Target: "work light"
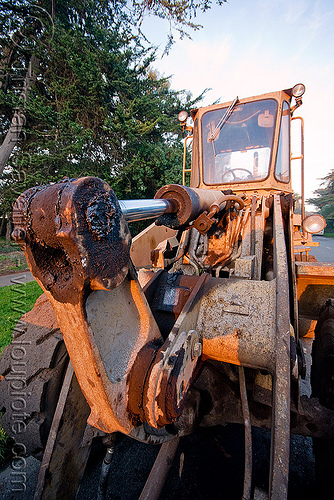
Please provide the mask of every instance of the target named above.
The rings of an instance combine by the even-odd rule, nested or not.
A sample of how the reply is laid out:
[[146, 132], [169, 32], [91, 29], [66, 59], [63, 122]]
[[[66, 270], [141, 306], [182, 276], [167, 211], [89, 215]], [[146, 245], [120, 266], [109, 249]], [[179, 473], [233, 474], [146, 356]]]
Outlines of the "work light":
[[314, 234], [318, 233], [323, 230], [326, 226], [326, 221], [324, 217], [319, 214], [313, 214], [315, 215], [310, 215], [305, 218], [302, 223], [302, 226], [303, 230], [309, 233]]
[[187, 118], [188, 118], [188, 114], [187, 111], [181, 111], [178, 115], [178, 120], [182, 123], [186, 122]]
[[300, 83], [298, 84], [296, 84], [292, 89], [292, 95], [296, 98], [300, 98], [305, 92], [305, 85]]

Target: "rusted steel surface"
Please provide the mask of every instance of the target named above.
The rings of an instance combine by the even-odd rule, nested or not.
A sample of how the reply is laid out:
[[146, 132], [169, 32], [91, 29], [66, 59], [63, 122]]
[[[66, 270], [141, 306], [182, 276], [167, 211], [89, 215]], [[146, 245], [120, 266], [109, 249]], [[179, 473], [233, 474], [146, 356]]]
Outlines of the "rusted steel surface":
[[210, 212], [212, 204], [216, 204], [220, 206], [228, 201], [233, 201], [237, 203], [239, 209], [243, 208], [244, 204], [243, 200], [239, 197], [235, 196], [226, 197], [220, 190], [210, 190], [190, 188], [174, 184], [170, 184], [159, 189], [155, 196], [157, 198], [172, 200], [176, 209], [175, 214], [165, 214], [158, 218], [158, 223], [175, 229], [186, 226], [189, 222], [195, 219], [198, 215], [204, 211]]
[[176, 237], [171, 237], [173, 238], [168, 238], [160, 242], [150, 254], [151, 264], [154, 268], [158, 268], [165, 269], [165, 263], [167, 262], [164, 255], [171, 251], [173, 247], [178, 247], [178, 241]]
[[[33, 274], [44, 290], [52, 305], [81, 388], [91, 410], [88, 423], [108, 433], [119, 431], [145, 441], [161, 442], [174, 436], [167, 431], [151, 435], [144, 423], [156, 428], [172, 423], [180, 414], [201, 353], [201, 345], [196, 333], [189, 327], [182, 331], [175, 325], [165, 344], [129, 259], [130, 235], [114, 194], [107, 184], [96, 178], [84, 178], [26, 191], [17, 201], [14, 210], [14, 235], [24, 250]], [[204, 275], [189, 293], [181, 293], [176, 316], [181, 318], [196, 303], [201, 283], [206, 279]]]
[[[22, 245], [33, 273], [45, 291], [54, 309], [68, 351], [82, 390], [91, 408], [89, 423], [107, 432], [118, 430], [127, 433], [133, 429], [137, 418], [128, 412], [129, 396], [127, 382], [136, 360], [142, 350], [143, 364], [148, 368], [155, 353], [156, 343], [161, 337], [145, 298], [135, 278], [125, 279], [129, 266], [130, 236], [115, 197], [108, 185], [96, 178], [84, 178], [26, 192], [17, 201], [14, 210], [15, 231], [25, 231], [25, 237]], [[124, 356], [118, 357], [113, 370], [122, 376], [113, 378], [106, 363], [107, 353], [99, 351], [99, 333], [94, 331], [87, 320], [86, 297], [94, 290], [99, 291], [114, 294], [118, 310], [124, 311], [117, 298], [131, 303], [137, 319], [129, 337], [129, 346]], [[144, 348], [147, 343], [155, 347], [147, 347], [148, 354]], [[137, 407], [135, 416], [141, 411]], [[118, 334], [117, 327], [114, 335]]]
[[299, 336], [305, 336], [314, 337], [315, 324], [319, 316], [321, 308], [325, 303], [328, 297], [333, 296], [334, 292], [334, 265], [332, 264], [313, 262], [296, 262], [297, 288], [297, 295], [299, 307]]
[[288, 215], [286, 231], [287, 233], [287, 238], [288, 268], [290, 284], [291, 291], [290, 300], [292, 311], [291, 318], [291, 322], [294, 330], [295, 338], [298, 342], [299, 334], [299, 324], [298, 309], [297, 286], [297, 282], [296, 269], [294, 259], [294, 237], [295, 233], [294, 218], [294, 203], [290, 194], [287, 198], [288, 208]]
[[196, 228], [203, 235], [207, 233], [212, 226], [214, 224], [219, 222], [218, 218], [216, 217], [221, 209], [226, 207], [227, 202], [236, 202], [237, 209], [240, 210], [244, 209], [245, 204], [242, 198], [235, 195], [225, 195], [223, 200], [220, 204], [216, 202], [212, 203], [209, 209], [209, 214], [206, 210], [201, 213], [193, 223], [192, 226]]
[[[241, 401], [237, 390], [231, 383], [232, 377], [237, 388], [238, 380], [237, 371], [229, 369], [229, 365], [222, 365], [211, 361], [205, 362], [199, 376], [192, 387], [200, 391], [204, 391], [209, 394], [212, 405], [209, 412], [204, 415], [199, 424], [204, 427], [212, 427], [218, 425], [224, 425], [231, 423], [244, 424], [244, 417], [242, 411]], [[334, 435], [334, 429], [333, 424], [334, 412], [321, 406], [317, 398], [310, 398], [306, 396], [302, 396], [299, 410], [291, 409], [291, 433], [311, 437], [318, 437], [326, 439], [333, 439]], [[270, 399], [266, 403], [262, 402], [261, 406], [258, 405], [252, 394], [248, 394], [249, 400], [249, 408], [251, 425], [254, 427], [265, 428], [271, 430], [272, 426], [272, 386], [268, 387]]]
[[176, 235], [176, 231], [164, 226], [158, 226], [155, 224], [151, 224], [150, 226], [133, 238], [130, 253], [130, 257], [136, 268], [151, 267], [152, 263], [151, 258], [151, 253], [158, 245], [158, 244], [167, 239]]
[[[174, 264], [173, 270], [184, 270], [184, 266], [190, 266], [195, 270], [195, 274], [199, 275], [201, 271], [216, 273], [217, 277], [222, 270], [233, 273], [234, 266], [241, 253], [241, 242], [244, 230], [249, 214], [248, 208], [242, 213], [233, 207], [226, 206], [218, 215], [214, 220], [210, 218], [210, 225], [212, 223], [208, 231], [199, 231], [196, 227], [196, 222], [202, 223], [201, 215], [190, 228], [182, 234], [179, 248], [174, 259], [164, 260], [161, 255], [153, 265], [163, 267]], [[206, 217], [204, 212], [203, 217]], [[160, 251], [159, 254], [164, 253]]]
[[[188, 300], [192, 291], [200, 278], [197, 276], [184, 275], [180, 273], [175, 273], [171, 274], [164, 270], [160, 270], [158, 273], [154, 273], [152, 280], [145, 285], [144, 291], [152, 310], [154, 316], [159, 326], [161, 332], [164, 338], [168, 336], [174, 324]], [[141, 279], [142, 273], [139, 273], [139, 279]]]
[[[30, 190], [23, 194], [16, 203], [14, 236], [24, 250], [32, 270], [52, 304], [81, 388], [90, 408], [89, 423], [107, 433], [119, 431], [142, 441], [161, 443], [191, 431], [201, 418], [202, 425], [232, 422], [244, 422], [272, 428], [272, 450], [270, 488], [270, 499], [284, 498], [287, 491], [290, 419], [290, 355], [289, 278], [284, 226], [282, 217], [288, 218], [283, 197], [270, 195], [270, 202], [258, 196], [244, 196], [244, 200], [224, 199], [225, 194], [212, 191], [209, 198], [196, 191], [176, 190], [178, 194], [194, 197], [192, 207], [200, 211], [211, 206], [210, 227], [201, 234], [195, 228], [165, 240], [166, 249], [175, 248], [175, 257], [168, 259], [160, 252], [161, 267], [173, 266], [174, 272], [141, 270], [138, 279], [130, 260], [130, 235], [117, 201], [109, 187], [98, 179], [87, 178]], [[230, 382], [239, 383], [229, 364], [269, 371], [272, 384], [266, 389], [270, 397], [263, 400], [263, 414], [256, 413], [255, 400], [250, 401], [249, 414], [245, 410], [246, 384], [242, 385], [242, 405], [239, 396], [229, 389]], [[311, 275], [323, 281], [328, 278], [322, 266], [296, 269], [301, 283]], [[261, 268], [264, 242], [269, 247], [273, 243], [272, 258], [273, 266], [265, 269], [267, 281], [260, 280], [263, 273]], [[311, 414], [316, 423], [316, 407], [309, 404], [304, 421], [300, 414], [294, 421], [294, 429], [310, 430], [305, 421]], [[205, 366], [206, 362], [220, 363], [220, 369], [228, 373], [229, 384], [218, 384], [219, 376]], [[211, 394], [212, 407], [205, 416], [200, 415], [202, 391]], [[184, 275], [176, 269], [188, 260], [192, 263], [193, 275]], [[249, 497], [250, 458], [251, 451], [248, 446], [245, 486]], [[272, 230], [264, 241], [263, 236], [267, 222], [273, 219]], [[230, 277], [214, 278], [210, 273], [218, 275], [221, 269]], [[213, 208], [212, 197], [216, 200], [217, 208]]]
[[122, 282], [128, 271], [131, 238], [116, 198], [109, 186], [99, 179], [87, 177], [80, 179], [28, 190], [19, 197], [13, 208], [14, 239], [22, 245], [33, 274], [43, 286], [58, 302], [76, 304], [85, 284], [89, 283], [92, 288], [111, 289]]
[[[187, 272], [183, 266], [192, 266], [197, 276], [203, 270], [217, 276], [227, 272], [231, 277], [240, 277], [259, 280], [261, 276], [261, 271], [263, 248], [263, 237], [266, 220], [269, 212], [265, 198], [254, 199], [253, 208], [252, 225], [250, 220], [251, 208], [251, 198], [242, 199], [231, 195], [224, 195], [224, 203], [216, 213], [217, 205], [213, 204], [216, 209], [207, 214], [206, 211], [202, 212], [189, 229], [182, 234], [179, 249], [174, 259], [164, 259], [163, 255], [166, 251], [167, 240], [156, 247], [154, 261], [154, 266], [163, 268], [174, 263], [174, 270], [180, 270]], [[251, 242], [253, 242], [253, 256], [251, 252]], [[213, 218], [209, 215], [215, 212]]]
[[175, 438], [167, 443], [162, 444], [149, 476], [138, 500], [158, 500], [162, 491], [169, 470], [173, 462], [174, 457], [178, 447], [180, 439], [179, 438]]
[[266, 369], [273, 373], [275, 365], [275, 339], [276, 333], [275, 329], [276, 315], [276, 284], [275, 280], [268, 282], [260, 282], [253, 280], [236, 280], [220, 278], [210, 278], [205, 285], [201, 302], [197, 330], [203, 337], [203, 357], [250, 367]]
[[199, 300], [201, 296], [203, 285], [209, 275], [203, 274], [196, 284], [175, 323], [170, 334], [164, 344], [159, 350], [146, 382], [144, 394], [144, 406], [147, 422], [153, 427], [161, 426], [176, 419], [181, 413], [185, 403], [185, 396], [193, 380], [197, 365], [202, 352], [201, 342], [197, 333], [194, 329], [197, 321]]
[[334, 283], [334, 265], [330, 263], [321, 263], [315, 262], [317, 263], [296, 263], [297, 276], [301, 279], [306, 278], [306, 276], [312, 276], [316, 278], [323, 279], [328, 279], [330, 283]]
[[245, 435], [245, 460], [244, 479], [243, 496], [243, 500], [251, 500], [252, 478], [252, 443], [251, 422], [247, 395], [245, 375], [243, 367], [239, 367], [239, 380], [241, 401], [244, 421]]
[[[136, 280], [130, 280], [126, 279], [120, 286], [111, 291], [98, 290], [89, 295], [85, 306], [88, 324], [94, 339], [96, 348], [108, 379], [105, 383], [110, 395], [109, 399], [117, 417], [117, 421], [122, 427], [122, 432], [128, 433], [143, 420], [143, 416], [141, 408], [142, 386], [148, 368], [153, 360], [157, 348], [163, 343], [154, 319], [147, 306], [146, 300]], [[102, 408], [96, 407], [96, 402], [91, 404], [92, 414], [89, 421], [92, 422], [93, 417], [101, 421], [102, 415]], [[94, 425], [100, 427], [98, 420]], [[127, 307], [124, 312], [124, 303]]]
[[155, 272], [149, 269], [139, 269], [138, 274], [138, 280], [145, 294], [145, 291], [159, 275], [162, 271], [163, 270], [158, 270], [158, 272]]
[[289, 285], [280, 196], [274, 196], [274, 267], [275, 279], [266, 282], [210, 278], [204, 288], [200, 308], [197, 330], [203, 338], [203, 357], [245, 366], [268, 369], [274, 376], [272, 428], [271, 498], [284, 498], [287, 492], [288, 476], [290, 424], [290, 319], [287, 313], [289, 309]]
[[201, 353], [199, 348], [197, 355], [194, 355], [195, 345], [199, 343], [199, 338], [196, 331], [191, 330], [188, 332], [182, 332], [178, 335], [170, 334], [162, 349], [158, 352], [157, 361], [153, 366], [148, 379], [145, 394], [146, 398], [144, 402], [147, 422], [153, 427], [161, 427], [173, 421], [181, 414], [184, 404], [184, 397], [189, 388], [193, 378], [194, 371], [198, 362], [198, 358]]
[[254, 258], [254, 267], [252, 275], [253, 280], [261, 280], [262, 263], [264, 240], [264, 236], [266, 220], [269, 215], [269, 210], [267, 205], [268, 201], [268, 197], [262, 196], [261, 198], [258, 194], [255, 196], [250, 196], [249, 199], [250, 206], [249, 207], [249, 217], [245, 217], [244, 222], [244, 227], [242, 231], [242, 242], [241, 259], [252, 255]]
[[243, 216], [239, 213], [233, 212], [235, 213], [226, 213], [220, 221], [214, 233], [207, 238], [207, 245], [208, 249], [205, 257], [199, 260], [203, 262], [203, 267], [212, 268], [222, 267], [226, 264], [233, 254], [238, 252], [238, 242], [242, 228]]
[[273, 210], [274, 222], [273, 226], [274, 250], [274, 270], [277, 284], [276, 303], [276, 336], [275, 351], [276, 355], [273, 390], [272, 428], [269, 496], [272, 500], [286, 498], [288, 487], [289, 465], [290, 421], [290, 318], [288, 313], [290, 309], [289, 300], [289, 285], [286, 248], [285, 244], [280, 195], [275, 195]]
[[300, 406], [298, 413], [291, 413], [291, 433], [298, 434], [315, 438], [320, 438], [330, 440], [334, 440], [334, 411], [326, 408], [320, 404], [318, 398], [309, 398], [305, 395], [301, 397]]
[[[88, 177], [30, 189], [21, 195], [14, 207], [14, 238], [24, 250], [31, 269], [52, 304], [80, 386], [90, 408], [89, 423], [107, 433], [122, 432], [144, 442], [163, 443], [158, 461], [141, 498], [156, 498], [164, 481], [156, 485], [156, 474], [164, 476], [180, 436], [191, 432], [196, 425], [209, 426], [230, 423], [244, 423], [246, 444], [244, 498], [251, 498], [251, 425], [270, 428], [272, 437], [269, 488], [270, 500], [286, 499], [289, 467], [290, 414], [292, 430], [306, 435], [333, 437], [332, 412], [324, 410], [315, 398], [300, 398], [297, 382], [305, 367], [301, 350], [297, 351], [298, 336], [311, 331], [323, 301], [333, 293], [334, 266], [305, 263], [294, 265], [294, 244], [300, 235], [294, 228], [290, 178], [275, 172], [282, 116], [289, 115], [290, 89], [232, 103], [231, 107], [268, 99], [276, 101], [275, 112], [265, 121], [265, 114], [257, 126], [271, 129], [270, 157], [267, 172], [260, 181], [258, 158], [254, 153], [252, 172], [242, 168], [231, 168], [231, 182], [224, 184], [225, 174], [204, 176], [203, 151], [209, 142], [203, 132], [205, 113], [228, 107], [231, 103], [220, 104], [194, 111], [194, 165], [190, 188], [177, 185], [164, 186], [155, 195], [168, 210], [156, 222], [172, 229], [152, 226], [139, 235], [130, 254], [131, 238], [121, 207], [109, 186], [99, 179]], [[54, 471], [54, 479], [41, 471], [40, 489], [48, 484], [63, 497], [70, 496], [58, 485], [67, 475], [61, 471], [65, 459], [52, 456], [62, 414], [74, 419], [68, 403], [76, 376], [68, 372], [51, 432], [44, 464]], [[137, 277], [130, 256], [136, 265], [158, 268], [159, 272], [141, 271]], [[85, 418], [83, 405], [78, 409], [81, 433]], [[143, 202], [144, 215], [158, 204]], [[74, 424], [69, 422], [60, 438], [68, 436]], [[221, 157], [207, 166], [219, 171]], [[223, 115], [213, 131], [217, 136], [224, 122]], [[235, 169], [249, 172], [242, 183]], [[309, 240], [303, 235], [300, 241], [304, 254]], [[234, 152], [224, 146], [222, 153]], [[261, 147], [255, 142], [248, 149]]]

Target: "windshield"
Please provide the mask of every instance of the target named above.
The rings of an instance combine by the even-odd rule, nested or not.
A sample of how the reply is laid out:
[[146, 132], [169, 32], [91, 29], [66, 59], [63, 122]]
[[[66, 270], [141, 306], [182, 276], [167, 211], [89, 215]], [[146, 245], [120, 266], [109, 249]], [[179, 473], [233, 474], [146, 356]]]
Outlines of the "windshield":
[[277, 108], [277, 102], [271, 99], [242, 104], [236, 104], [226, 119], [227, 107], [204, 113], [202, 120], [202, 136], [204, 179], [205, 184], [220, 184], [260, 180], [266, 178], [268, 173], [272, 149]]

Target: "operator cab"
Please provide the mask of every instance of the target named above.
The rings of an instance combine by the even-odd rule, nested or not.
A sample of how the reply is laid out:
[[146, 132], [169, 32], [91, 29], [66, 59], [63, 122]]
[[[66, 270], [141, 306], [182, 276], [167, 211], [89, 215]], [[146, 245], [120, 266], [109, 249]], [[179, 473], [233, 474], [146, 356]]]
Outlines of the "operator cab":
[[[231, 189], [235, 191], [256, 190], [292, 192], [290, 169], [290, 124], [293, 111], [302, 103], [301, 98], [305, 89], [304, 85], [299, 84], [290, 89], [241, 100], [237, 98], [231, 103], [220, 104], [193, 110], [191, 114], [194, 120], [191, 177], [190, 187], [218, 189]], [[291, 109], [290, 105], [292, 96], [296, 96], [296, 105]]]

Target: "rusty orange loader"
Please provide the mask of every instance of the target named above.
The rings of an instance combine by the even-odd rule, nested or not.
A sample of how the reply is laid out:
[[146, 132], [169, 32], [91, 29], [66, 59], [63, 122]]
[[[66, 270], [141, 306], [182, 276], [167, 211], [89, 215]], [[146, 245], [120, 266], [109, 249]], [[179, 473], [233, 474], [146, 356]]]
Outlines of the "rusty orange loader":
[[[108, 183], [98, 178], [65, 179], [57, 184], [34, 187], [24, 192], [15, 202], [13, 237], [25, 253], [31, 271], [44, 292], [32, 311], [24, 316], [15, 329], [13, 341], [1, 357], [1, 407], [3, 428], [20, 443], [21, 452], [39, 454], [42, 461], [35, 499], [75, 498], [94, 437], [101, 435], [107, 447], [97, 498], [101, 499], [117, 436], [119, 432], [144, 443], [155, 443], [161, 448], [140, 498], [158, 498], [179, 441], [199, 428], [235, 423], [244, 425], [245, 449], [243, 499], [267, 498], [275, 500], [288, 498], [290, 433], [313, 437], [320, 498], [334, 498], [334, 264], [319, 263], [312, 256], [312, 235], [324, 229], [325, 221], [319, 214], [305, 217], [303, 178], [304, 173], [303, 120], [293, 115], [302, 102], [305, 86], [297, 83], [293, 88], [197, 109], [180, 113], [179, 119], [186, 135], [182, 185], [173, 184], [162, 187], [152, 200], [118, 200]], [[260, 493], [252, 484], [252, 431], [256, 426], [271, 430], [269, 491]], [[296, 214], [291, 179], [291, 122], [300, 128], [301, 214]], [[132, 240], [127, 223], [147, 219], [156, 220]], [[25, 389], [24, 417], [15, 416], [19, 406], [15, 388]], [[185, 160], [191, 143], [191, 168]]]

